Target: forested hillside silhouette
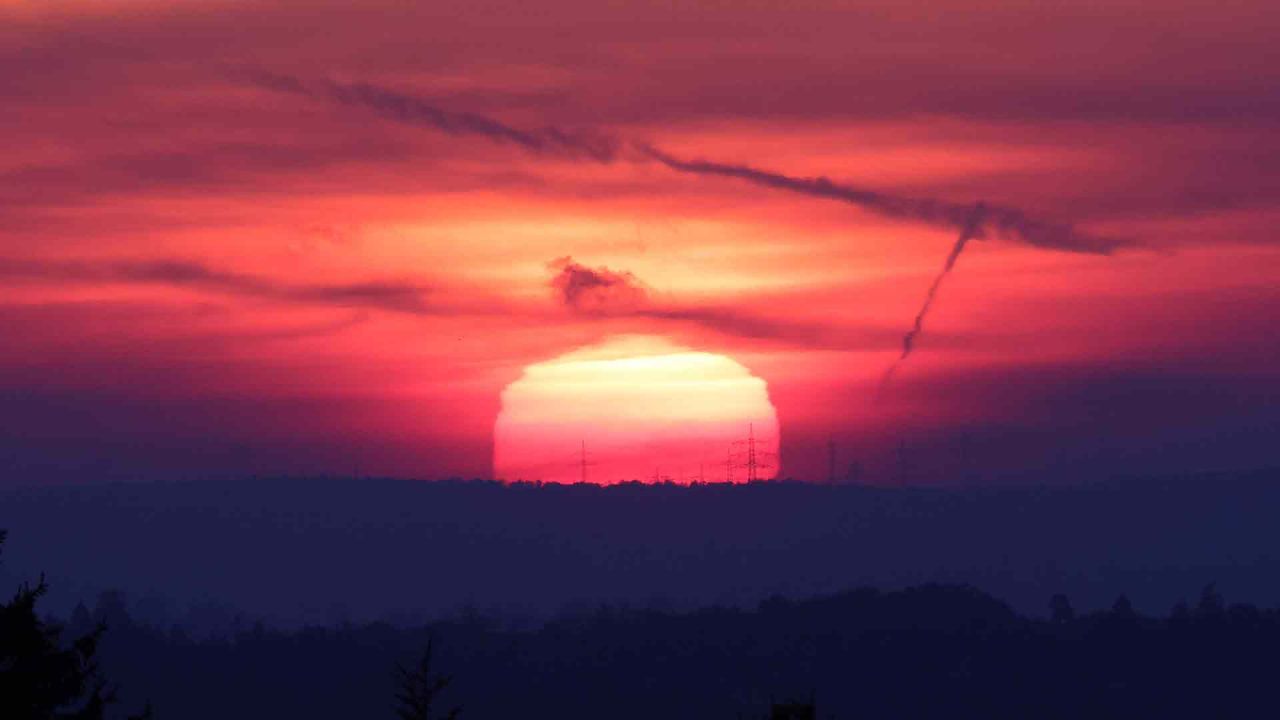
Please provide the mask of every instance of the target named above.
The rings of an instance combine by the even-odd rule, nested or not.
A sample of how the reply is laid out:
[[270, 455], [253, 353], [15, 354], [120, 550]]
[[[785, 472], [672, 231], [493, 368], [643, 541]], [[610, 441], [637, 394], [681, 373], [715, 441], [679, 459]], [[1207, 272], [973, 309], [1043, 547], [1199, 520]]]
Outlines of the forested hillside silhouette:
[[[1089, 718], [1273, 717], [1280, 709], [1273, 687], [1280, 636], [1280, 609], [1228, 603], [1212, 583], [1161, 617], [1140, 614], [1123, 594], [1108, 609], [1079, 613], [1063, 593], [1048, 598], [1045, 616], [1029, 617], [971, 586], [932, 584], [888, 592], [867, 588], [804, 599], [771, 596], [751, 609], [717, 606], [685, 611], [605, 605], [566, 613], [536, 626], [518, 628], [475, 611], [415, 628], [373, 623], [279, 631], [258, 622], [218, 639], [196, 639], [178, 626], [162, 627], [133, 618], [123, 593], [103, 592], [92, 611], [79, 604], [65, 627], [35, 609], [47, 586], [24, 584], [0, 611], [0, 717], [27, 720], [104, 720], [112, 703], [141, 706], [140, 697], [154, 698], [160, 716], [188, 718], [393, 718], [417, 720], [472, 718], [549, 717], [568, 718], [772, 718], [783, 720], [874, 717]], [[421, 566], [400, 568], [399, 573], [432, 572]]]
[[[430, 717], [442, 717], [461, 704], [464, 718], [763, 718], [771, 706], [801, 708], [813, 701], [821, 718], [1235, 718], [1274, 717], [1280, 706], [1273, 684], [1280, 637], [1280, 610], [1227, 603], [1212, 585], [1160, 617], [1138, 614], [1122, 595], [1109, 609], [1078, 614], [1064, 595], [1047, 601], [1048, 617], [1027, 618], [995, 598], [966, 586], [931, 585], [890, 592], [862, 589], [803, 600], [771, 598], [748, 610], [712, 607], [686, 612], [604, 607], [565, 615], [535, 629], [512, 630], [477, 615], [406, 630], [380, 623], [283, 632], [257, 626], [218, 641], [194, 641], [179, 631], [150, 628], [120, 617], [102, 644], [103, 667], [130, 688], [147, 688], [163, 716], [185, 718], [354, 718], [429, 717], [405, 713], [404, 689], [447, 691]], [[108, 607], [80, 621], [98, 623]]]

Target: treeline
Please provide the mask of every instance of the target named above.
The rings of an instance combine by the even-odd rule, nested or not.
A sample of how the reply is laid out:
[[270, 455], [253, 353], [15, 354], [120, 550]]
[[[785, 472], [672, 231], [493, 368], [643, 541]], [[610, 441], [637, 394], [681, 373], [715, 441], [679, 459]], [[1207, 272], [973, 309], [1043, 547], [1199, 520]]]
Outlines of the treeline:
[[118, 602], [110, 601], [70, 623], [72, 635], [107, 624], [100, 648], [102, 668], [135, 698], [151, 698], [160, 718], [391, 718], [400, 681], [390, 669], [411, 666], [433, 640], [436, 667], [453, 678], [441, 703], [463, 707], [462, 718], [758, 718], [771, 704], [794, 700], [816, 703], [820, 718], [994, 718], [1275, 717], [1280, 708], [1273, 681], [1280, 666], [1280, 610], [1226, 603], [1212, 586], [1161, 618], [1139, 615], [1122, 596], [1109, 610], [1077, 614], [1066, 597], [1053, 597], [1046, 619], [1022, 616], [998, 600], [969, 587], [932, 585], [888, 593], [867, 589], [799, 601], [773, 598], [750, 610], [715, 608], [683, 613], [606, 607], [559, 618], [533, 630], [509, 630], [476, 615], [411, 630], [375, 623], [279, 632], [259, 625], [222, 640], [198, 640], [132, 622]]
[[861, 586], [898, 588], [934, 582], [972, 584], [996, 595], [1022, 613], [1041, 614], [1050, 595], [1065, 591], [1079, 608], [1106, 608], [1123, 592], [1144, 612], [1162, 612], [1212, 578], [1236, 598], [1272, 606], [1280, 599], [1280, 472], [1062, 486], [885, 489], [774, 483], [686, 487], [634, 485], [611, 487], [359, 480], [285, 479], [32, 487], [0, 493], [0, 527], [12, 530], [6, 573], [15, 582], [48, 572], [53, 588], [45, 603], [67, 618], [77, 600], [111, 587], [128, 591], [134, 615], [204, 634], [233, 627], [237, 612], [288, 628], [386, 619], [398, 625], [419, 624], [470, 604], [507, 617], [547, 618], [564, 607], [585, 602], [663, 603], [686, 611], [719, 603], [752, 607], [767, 596], [810, 597]]

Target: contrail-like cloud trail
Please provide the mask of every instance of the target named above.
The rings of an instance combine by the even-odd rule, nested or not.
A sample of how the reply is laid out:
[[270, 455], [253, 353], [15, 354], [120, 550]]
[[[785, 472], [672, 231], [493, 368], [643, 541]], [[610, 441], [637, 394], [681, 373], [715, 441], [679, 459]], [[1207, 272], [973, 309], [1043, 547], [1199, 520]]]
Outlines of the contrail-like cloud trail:
[[[426, 127], [454, 135], [469, 135], [519, 147], [531, 153], [610, 164], [626, 159], [640, 159], [658, 163], [681, 174], [730, 178], [779, 191], [842, 202], [887, 217], [962, 229], [968, 225], [972, 205], [931, 198], [906, 197], [833, 181], [824, 177], [799, 177], [742, 164], [682, 158], [646, 142], [627, 140], [606, 133], [549, 126], [533, 129], [520, 128], [481, 114], [448, 110], [426, 100], [368, 83], [342, 83], [327, 79], [309, 83], [298, 78], [257, 69], [240, 69], [230, 72], [235, 77], [265, 89], [363, 108], [403, 123]], [[971, 237], [980, 239], [997, 236], [1013, 242], [1062, 251], [1103, 254], [1134, 244], [1129, 240], [1081, 233], [1070, 225], [1038, 220], [1015, 208], [988, 205]]]
[[299, 78], [256, 69], [238, 69], [231, 72], [233, 76], [265, 89], [363, 108], [398, 122], [430, 128], [449, 134], [478, 136], [495, 142], [512, 144], [532, 153], [555, 155], [612, 164], [618, 157], [622, 144], [618, 139], [606, 134], [583, 130], [569, 130], [553, 126], [531, 129], [519, 128], [478, 113], [456, 111], [444, 108], [423, 99], [368, 83], [341, 83], [327, 79], [308, 83]]
[[291, 284], [260, 276], [215, 269], [194, 261], [167, 259], [101, 261], [50, 260], [43, 261], [0, 257], [0, 279], [76, 283], [113, 283], [174, 286], [189, 288], [229, 295], [300, 303], [364, 308], [419, 315], [449, 314], [449, 307], [430, 302], [432, 287], [393, 281], [376, 281], [341, 284]]
[[922, 332], [925, 321], [936, 299], [937, 293], [944, 279], [949, 275], [969, 241], [977, 237], [988, 209], [982, 202], [970, 208], [970, 214], [961, 232], [947, 257], [942, 270], [936, 275], [928, 290], [924, 301], [914, 320], [913, 327], [903, 336], [903, 345], [901, 354], [885, 372], [878, 389], [878, 396], [887, 389], [900, 365], [907, 360], [913, 351], [916, 339]]
[[885, 216], [959, 228], [969, 233], [971, 238], [984, 238], [995, 235], [1017, 242], [1043, 248], [1082, 253], [1105, 254], [1132, 243], [1122, 239], [1085, 234], [1068, 225], [1037, 220], [1014, 208], [987, 205], [976, 225], [972, 223], [972, 205], [927, 198], [902, 197], [832, 181], [824, 177], [797, 177], [760, 169], [749, 165], [730, 164], [703, 160], [684, 160], [646, 144], [636, 143], [635, 147], [644, 155], [677, 172], [739, 179], [757, 185], [793, 193], [843, 202]]
[[911, 329], [904, 335], [902, 353], [884, 374], [878, 390], [882, 394], [903, 362], [911, 355], [941, 285], [970, 240], [998, 237], [1025, 245], [1054, 250], [1105, 255], [1124, 247], [1137, 246], [1132, 240], [1089, 234], [1076, 230], [1072, 225], [1039, 220], [1016, 208], [981, 203], [972, 205], [931, 198], [902, 196], [833, 181], [825, 177], [799, 177], [742, 164], [683, 158], [642, 141], [620, 139], [613, 135], [548, 126], [536, 129], [519, 128], [480, 114], [448, 110], [427, 101], [368, 83], [339, 83], [328, 79], [309, 84], [295, 77], [251, 69], [232, 73], [261, 88], [365, 108], [399, 122], [427, 127], [455, 135], [470, 135], [517, 146], [531, 153], [609, 164], [625, 159], [652, 161], [681, 174], [734, 179], [772, 190], [845, 203], [883, 216], [957, 228], [961, 231], [939, 274], [935, 277]]

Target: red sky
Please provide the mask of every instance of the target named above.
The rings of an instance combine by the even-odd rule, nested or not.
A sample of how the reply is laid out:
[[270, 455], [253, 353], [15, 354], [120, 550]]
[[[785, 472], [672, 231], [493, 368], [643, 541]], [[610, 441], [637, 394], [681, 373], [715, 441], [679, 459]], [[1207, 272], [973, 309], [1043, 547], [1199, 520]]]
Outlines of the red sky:
[[[705, 2], [155, 3], [0, 2], [0, 339], [0, 467], [10, 479], [322, 473], [489, 477], [501, 394], [527, 368], [618, 335], [653, 335], [694, 351], [722, 354], [766, 382], [780, 428], [782, 474], [825, 479], [832, 439], [840, 471], [857, 459], [868, 482], [1039, 478], [1256, 466], [1275, 462], [1280, 255], [1273, 227], [1280, 214], [1280, 12], [1269, 2]], [[884, 394], [875, 392], [959, 230], [729, 176], [680, 173], [637, 150], [649, 144], [673, 155], [965, 207], [980, 201], [1117, 245], [1109, 255], [1042, 247], [994, 230], [969, 244], [941, 290], [915, 351]]]

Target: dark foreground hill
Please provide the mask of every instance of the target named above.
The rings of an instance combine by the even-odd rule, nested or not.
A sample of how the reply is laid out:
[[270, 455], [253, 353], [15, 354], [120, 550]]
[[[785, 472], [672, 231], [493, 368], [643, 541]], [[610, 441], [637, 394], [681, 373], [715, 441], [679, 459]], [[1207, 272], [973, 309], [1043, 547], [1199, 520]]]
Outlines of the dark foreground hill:
[[[134, 697], [151, 699], [158, 717], [196, 720], [230, 718], [392, 718], [394, 664], [411, 662], [432, 635], [436, 672], [453, 677], [436, 707], [462, 705], [465, 719], [560, 718], [567, 720], [681, 718], [760, 718], [774, 700], [816, 702], [819, 718], [1126, 718], [1265, 718], [1280, 714], [1280, 697], [1273, 692], [1280, 635], [1280, 611], [1228, 605], [1210, 588], [1165, 618], [1141, 617], [1121, 598], [1108, 610], [1077, 617], [1063, 598], [1055, 599], [1050, 619], [1029, 619], [977, 590], [956, 586], [924, 586], [891, 593], [861, 590], [802, 601], [769, 599], [753, 610], [714, 608], [685, 612], [604, 608], [563, 617], [532, 631], [503, 630], [478, 617], [442, 623], [428, 629], [398, 629], [386, 624], [281, 632], [254, 627], [226, 640], [201, 642], [138, 627], [109, 603], [99, 618], [111, 625], [102, 648], [104, 670]], [[89, 628], [91, 619], [82, 615], [76, 624]]]
[[546, 617], [563, 609], [608, 603], [685, 609], [713, 604], [750, 607], [769, 595], [804, 597], [860, 586], [892, 588], [931, 582], [970, 584], [1005, 599], [1021, 612], [1043, 613], [1047, 597], [1062, 591], [1083, 608], [1107, 607], [1122, 592], [1142, 611], [1162, 612], [1212, 580], [1231, 597], [1269, 607], [1280, 601], [1280, 481], [1274, 472], [1249, 475], [1125, 481], [1070, 487], [957, 489], [888, 489], [772, 483], [743, 486], [507, 486], [482, 482], [423, 482], [376, 480], [265, 480], [30, 487], [0, 491], [0, 526], [11, 530], [2, 588], [47, 570], [53, 590], [48, 607], [64, 615], [79, 598], [91, 601], [102, 589], [124, 589], [134, 612], [156, 623], [230, 627], [236, 611], [278, 626], [384, 619], [416, 623], [471, 607], [503, 617]]

